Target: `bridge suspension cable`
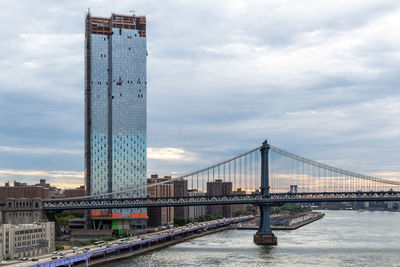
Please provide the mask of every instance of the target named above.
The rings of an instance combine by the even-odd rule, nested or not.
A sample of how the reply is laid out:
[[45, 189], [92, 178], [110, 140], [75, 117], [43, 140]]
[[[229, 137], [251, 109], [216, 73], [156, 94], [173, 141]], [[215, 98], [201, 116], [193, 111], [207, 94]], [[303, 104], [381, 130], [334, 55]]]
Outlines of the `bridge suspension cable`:
[[[188, 180], [188, 188], [203, 193], [207, 191], [206, 184], [210, 182], [215, 182], [216, 180], [220, 180], [224, 182], [232, 182], [232, 189], [242, 189], [245, 187], [250, 191], [250, 184], [260, 184], [259, 177], [261, 176], [254, 173], [250, 175], [250, 169], [247, 168], [250, 163], [249, 159], [250, 157], [254, 160], [259, 160], [258, 156], [260, 147], [258, 147], [229, 159], [194, 172], [159, 182], [140, 187], [130, 188], [124, 190], [107, 193], [95, 194], [87, 196], [68, 198], [69, 199], [79, 199], [102, 198], [113, 196], [124, 195], [137, 191], [164, 184], [167, 184], [179, 180]], [[241, 176], [251, 177], [252, 180], [242, 177]], [[200, 191], [199, 184], [203, 185], [202, 186]], [[251, 157], [252, 154], [256, 155]], [[252, 171], [258, 171], [257, 169]]]
[[271, 192], [345, 192], [358, 191], [400, 189], [400, 182], [378, 178], [357, 173], [334, 167], [299, 156], [281, 149], [274, 146], [270, 146], [270, 176]]
[[[349, 192], [373, 190], [386, 190], [394, 188], [400, 189], [400, 182], [377, 178], [337, 168], [302, 157], [283, 150], [274, 146], [270, 146], [269, 161], [270, 193], [299, 192]], [[221, 192], [211, 192], [219, 194], [228, 194], [225, 192], [242, 193], [257, 193], [261, 185], [261, 163], [260, 146], [239, 155], [200, 170], [177, 177], [150, 184], [145, 186], [130, 188], [124, 190], [107, 193], [95, 194], [88, 196], [69, 198], [67, 199], [83, 199], [121, 197], [129, 197], [132, 192], [149, 188], [181, 180], [186, 180], [188, 189], [195, 195], [207, 194], [212, 190], [211, 182], [222, 182]]]

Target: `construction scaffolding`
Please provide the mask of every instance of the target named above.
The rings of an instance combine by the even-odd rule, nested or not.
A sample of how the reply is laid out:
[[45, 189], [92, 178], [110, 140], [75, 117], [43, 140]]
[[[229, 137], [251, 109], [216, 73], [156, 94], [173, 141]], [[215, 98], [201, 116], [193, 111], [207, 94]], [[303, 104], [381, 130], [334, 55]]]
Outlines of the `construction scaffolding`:
[[93, 34], [108, 35], [112, 35], [112, 28], [138, 30], [139, 36], [142, 37], [146, 37], [146, 16], [141, 16], [131, 15], [133, 16], [115, 14], [113, 13], [110, 18], [98, 17], [90, 17], [90, 26], [91, 24], [90, 32]]

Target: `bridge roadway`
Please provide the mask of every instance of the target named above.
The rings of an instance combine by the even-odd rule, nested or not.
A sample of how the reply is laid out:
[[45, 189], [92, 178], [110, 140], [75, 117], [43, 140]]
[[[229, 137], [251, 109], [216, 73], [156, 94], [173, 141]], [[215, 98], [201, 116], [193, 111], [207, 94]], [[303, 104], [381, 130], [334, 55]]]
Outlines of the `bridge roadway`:
[[242, 204], [249, 204], [258, 205], [262, 204], [279, 205], [287, 203], [307, 203], [322, 202], [340, 202], [387, 201], [400, 201], [400, 191], [388, 191], [352, 192], [325, 192], [303, 193], [272, 193], [269, 198], [264, 198], [259, 194], [228, 195], [220, 196], [197, 196], [166, 198], [131, 198], [95, 199], [47, 200], [43, 201], [43, 209], [47, 211], [73, 210], [78, 209], [99, 209], [122, 208], [160, 207], [173, 206], [219, 205]]
[[[117, 240], [111, 241], [101, 246], [92, 245], [79, 247], [78, 249], [74, 250], [73, 249], [58, 251], [58, 253], [62, 253], [65, 255], [61, 258], [61, 254], [48, 254], [37, 257], [38, 261], [31, 261], [31, 258], [26, 261], [9, 261], [7, 266], [12, 266], [25, 267], [29, 266], [44, 267], [69, 266], [77, 264], [88, 266], [90, 262], [95, 263], [94, 258], [103, 259], [107, 257], [112, 257], [116, 258], [124, 253], [131, 253], [140, 249], [157, 245], [162, 242], [168, 242], [188, 235], [189, 234], [225, 226], [250, 220], [254, 218], [254, 216], [242, 216], [240, 217], [228, 218], [194, 224], [160, 231]], [[57, 259], [52, 259], [52, 257], [57, 257]]]

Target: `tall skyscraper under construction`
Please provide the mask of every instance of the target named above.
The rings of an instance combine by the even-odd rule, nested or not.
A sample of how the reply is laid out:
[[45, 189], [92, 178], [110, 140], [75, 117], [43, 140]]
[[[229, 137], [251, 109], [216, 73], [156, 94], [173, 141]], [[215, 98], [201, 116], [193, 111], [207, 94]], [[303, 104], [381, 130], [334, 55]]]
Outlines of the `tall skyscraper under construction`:
[[[146, 55], [146, 16], [112, 14], [109, 18], [91, 16], [90, 11], [86, 17], [85, 46], [85, 182], [87, 195], [95, 195], [125, 190], [130, 188], [146, 186], [146, 92]], [[94, 210], [90, 212], [91, 225], [96, 228], [125, 230], [146, 225], [147, 213], [145, 208], [135, 209]], [[111, 197], [146, 197], [147, 193], [145, 189], [138, 191], [116, 195]]]

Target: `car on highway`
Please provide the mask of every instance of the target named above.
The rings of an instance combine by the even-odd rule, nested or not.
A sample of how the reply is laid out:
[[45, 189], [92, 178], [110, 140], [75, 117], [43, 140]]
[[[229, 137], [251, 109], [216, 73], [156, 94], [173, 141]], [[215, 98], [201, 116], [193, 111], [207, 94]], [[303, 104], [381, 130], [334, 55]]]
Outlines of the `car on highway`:
[[78, 250], [78, 247], [74, 246], [73, 248], [72, 246], [72, 250]]
[[38, 258], [32, 258], [31, 261], [38, 261]]
[[29, 259], [26, 257], [20, 257], [19, 260], [21, 261], [25, 261]]
[[100, 247], [106, 244], [106, 242], [104, 241], [98, 241], [93, 244], [97, 247]]
[[56, 256], [52, 256], [51, 259], [58, 259], [58, 257]]

